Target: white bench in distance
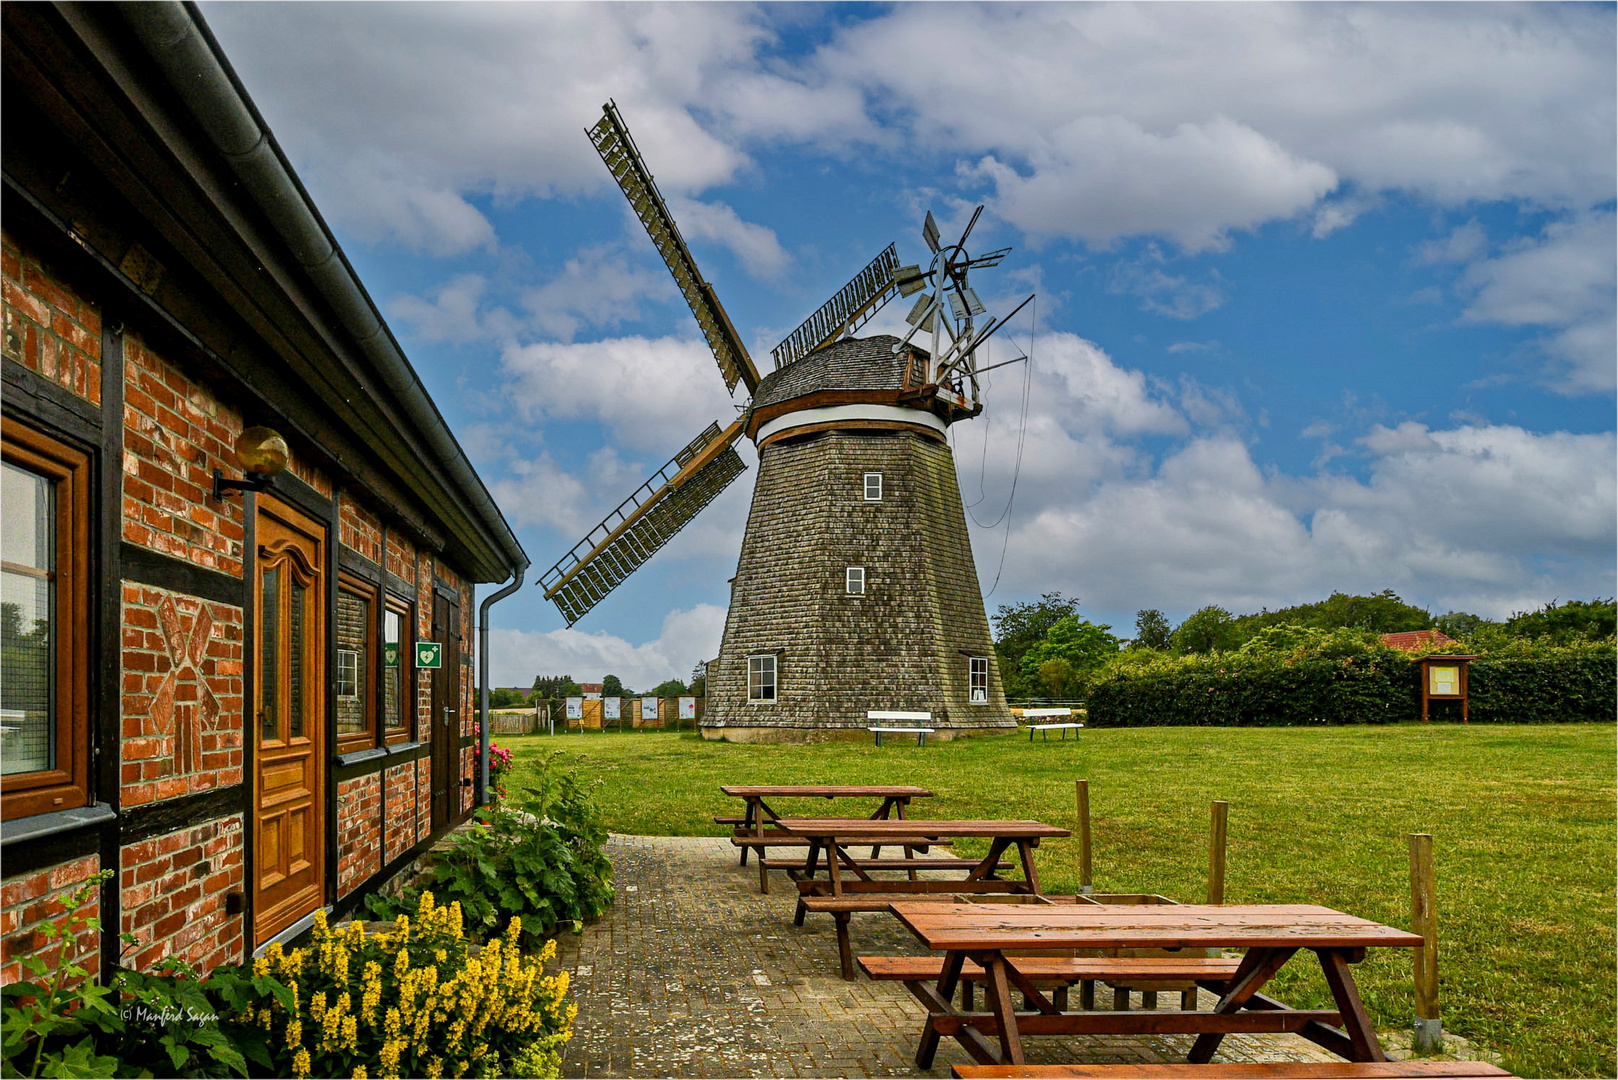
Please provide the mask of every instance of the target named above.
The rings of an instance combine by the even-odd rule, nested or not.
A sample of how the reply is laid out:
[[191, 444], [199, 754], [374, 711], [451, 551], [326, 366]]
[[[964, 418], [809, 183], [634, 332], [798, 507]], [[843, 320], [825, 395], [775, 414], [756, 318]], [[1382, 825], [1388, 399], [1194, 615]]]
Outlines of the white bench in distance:
[[[1083, 729], [1085, 725], [1080, 722], [1050, 722], [1046, 723], [1029, 723], [1028, 727], [1031, 743], [1035, 730], [1041, 732], [1042, 740], [1048, 739], [1048, 730], [1058, 730], [1062, 732], [1061, 738], [1065, 740], [1067, 730], [1076, 730]], [[1072, 709], [1067, 707], [1060, 708], [1031, 708], [1022, 710], [1023, 719], [1055, 717], [1072, 717]]]
[[894, 733], [917, 734], [919, 746], [925, 746], [926, 735], [934, 733], [935, 728], [919, 726], [887, 726], [881, 722], [896, 721], [927, 722], [931, 720], [931, 711], [897, 711], [873, 710], [867, 712], [867, 719], [878, 722], [878, 726], [869, 726], [868, 731], [874, 732], [876, 745], [880, 748], [884, 733]]

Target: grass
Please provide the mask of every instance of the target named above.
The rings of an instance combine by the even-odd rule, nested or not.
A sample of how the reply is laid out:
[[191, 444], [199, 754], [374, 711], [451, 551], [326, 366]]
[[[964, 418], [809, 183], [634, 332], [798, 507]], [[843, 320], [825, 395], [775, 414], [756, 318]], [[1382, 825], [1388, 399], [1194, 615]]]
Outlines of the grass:
[[[1445, 1029], [1503, 1056], [1505, 1067], [1523, 1077], [1618, 1076], [1615, 1054], [1615, 842], [1615, 734], [1612, 725], [1431, 725], [1309, 729], [1091, 729], [1078, 743], [989, 737], [942, 744], [752, 746], [705, 742], [695, 735], [647, 734], [499, 737], [524, 762], [557, 749], [579, 758], [602, 784], [597, 797], [614, 832], [662, 835], [718, 835], [712, 816], [741, 810], [717, 791], [721, 783], [909, 783], [934, 790], [911, 813], [931, 817], [1033, 818], [1071, 827], [1075, 811], [1074, 779], [1089, 779], [1096, 890], [1159, 892], [1186, 903], [1206, 898], [1208, 806], [1216, 798], [1230, 801], [1227, 902], [1314, 902], [1396, 926], [1409, 926], [1408, 833], [1433, 833], [1438, 869], [1441, 1005]], [[1412, 1014], [1411, 959], [1406, 950], [1371, 950], [1356, 977], [1379, 1030], [1408, 1029]], [[1078, 843], [1073, 839], [1048, 842], [1037, 851], [1042, 884], [1049, 893], [1077, 891]], [[1274, 995], [1298, 1007], [1331, 1007], [1319, 970], [1293, 963], [1271, 985]], [[834, 804], [814, 799], [795, 808], [825, 815]]]

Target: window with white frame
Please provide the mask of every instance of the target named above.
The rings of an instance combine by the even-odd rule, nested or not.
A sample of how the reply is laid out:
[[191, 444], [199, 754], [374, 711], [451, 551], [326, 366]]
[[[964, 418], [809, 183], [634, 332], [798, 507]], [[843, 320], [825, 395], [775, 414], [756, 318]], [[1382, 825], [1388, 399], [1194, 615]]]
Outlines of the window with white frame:
[[851, 566], [846, 568], [846, 590], [849, 595], [861, 595], [865, 593], [865, 568], [861, 566]]
[[338, 664], [336, 685], [337, 695], [341, 700], [357, 700], [359, 696], [360, 680], [360, 654], [357, 650], [339, 649], [337, 653]]
[[864, 500], [872, 502], [881, 501], [883, 496], [883, 481], [882, 474], [878, 472], [866, 472], [864, 476]]
[[753, 655], [748, 658], [748, 699], [750, 703], [767, 702], [775, 702], [777, 695], [777, 658], [774, 654]]
[[971, 657], [969, 669], [969, 699], [972, 704], [986, 704], [988, 700], [988, 686], [989, 664], [987, 657]]

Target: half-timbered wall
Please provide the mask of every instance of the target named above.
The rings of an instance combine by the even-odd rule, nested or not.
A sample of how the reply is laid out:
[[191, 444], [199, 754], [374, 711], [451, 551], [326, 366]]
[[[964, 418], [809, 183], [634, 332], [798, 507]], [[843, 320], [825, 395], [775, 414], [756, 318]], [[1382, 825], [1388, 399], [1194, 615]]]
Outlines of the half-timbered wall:
[[[0, 982], [19, 978], [16, 957], [37, 947], [39, 922], [61, 912], [56, 898], [82, 884], [105, 864], [118, 870], [92, 912], [106, 920], [106, 944], [89, 935], [78, 945], [82, 962], [112, 964], [120, 931], [137, 938], [124, 960], [143, 970], [169, 955], [206, 967], [245, 959], [250, 941], [252, 766], [246, 717], [251, 690], [251, 494], [212, 498], [213, 470], [237, 476], [233, 441], [250, 419], [205, 379], [150, 342], [138, 326], [104, 327], [108, 299], [90, 295], [22, 238], [1, 232], [6, 416], [98, 449], [111, 462], [96, 498], [118, 508], [99, 512], [98, 561], [116, 568], [117, 588], [96, 631], [96, 663], [104, 681], [90, 726], [113, 765], [91, 784], [86, 822], [104, 822], [69, 844], [52, 835], [8, 841], [0, 900]], [[343, 911], [405, 863], [429, 838], [433, 694], [428, 679], [404, 668], [409, 721], [405, 737], [389, 741], [377, 716], [369, 744], [329, 754], [326, 905]], [[336, 590], [340, 572], [412, 607], [415, 639], [431, 638], [435, 596], [454, 597], [459, 661], [471, 665], [473, 589], [459, 573], [396, 527], [365, 492], [344, 490], [294, 442], [292, 463], [272, 490], [335, 534], [336, 563], [327, 587]], [[471, 668], [462, 667], [453, 721], [454, 818], [473, 804], [473, 720]], [[335, 703], [326, 717], [335, 748]]]

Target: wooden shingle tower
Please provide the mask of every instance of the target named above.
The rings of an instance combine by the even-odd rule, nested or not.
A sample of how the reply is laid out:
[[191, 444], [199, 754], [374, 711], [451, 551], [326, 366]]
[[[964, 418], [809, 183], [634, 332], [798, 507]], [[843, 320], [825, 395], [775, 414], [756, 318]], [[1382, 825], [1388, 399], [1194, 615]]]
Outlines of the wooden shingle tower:
[[[990, 317], [968, 282], [968, 271], [997, 264], [1009, 248], [972, 258], [964, 247], [982, 207], [954, 244], [945, 245], [929, 212], [922, 233], [933, 255], [929, 266], [900, 266], [892, 244], [772, 352], [776, 369], [762, 379], [712, 289], [701, 276], [613, 104], [589, 134], [673, 273], [714, 352], [729, 390], [743, 383], [752, 398], [731, 427], [709, 426], [539, 579], [571, 625], [661, 547], [746, 468], [732, 445], [746, 435], [759, 450], [759, 470], [718, 661], [710, 665], [704, 735], [738, 741], [810, 741], [865, 733], [867, 710], [927, 711], [938, 737], [1011, 730], [946, 432], [949, 423], [979, 415], [977, 350], [1005, 321]], [[917, 294], [905, 338], [851, 336], [890, 299]]]

